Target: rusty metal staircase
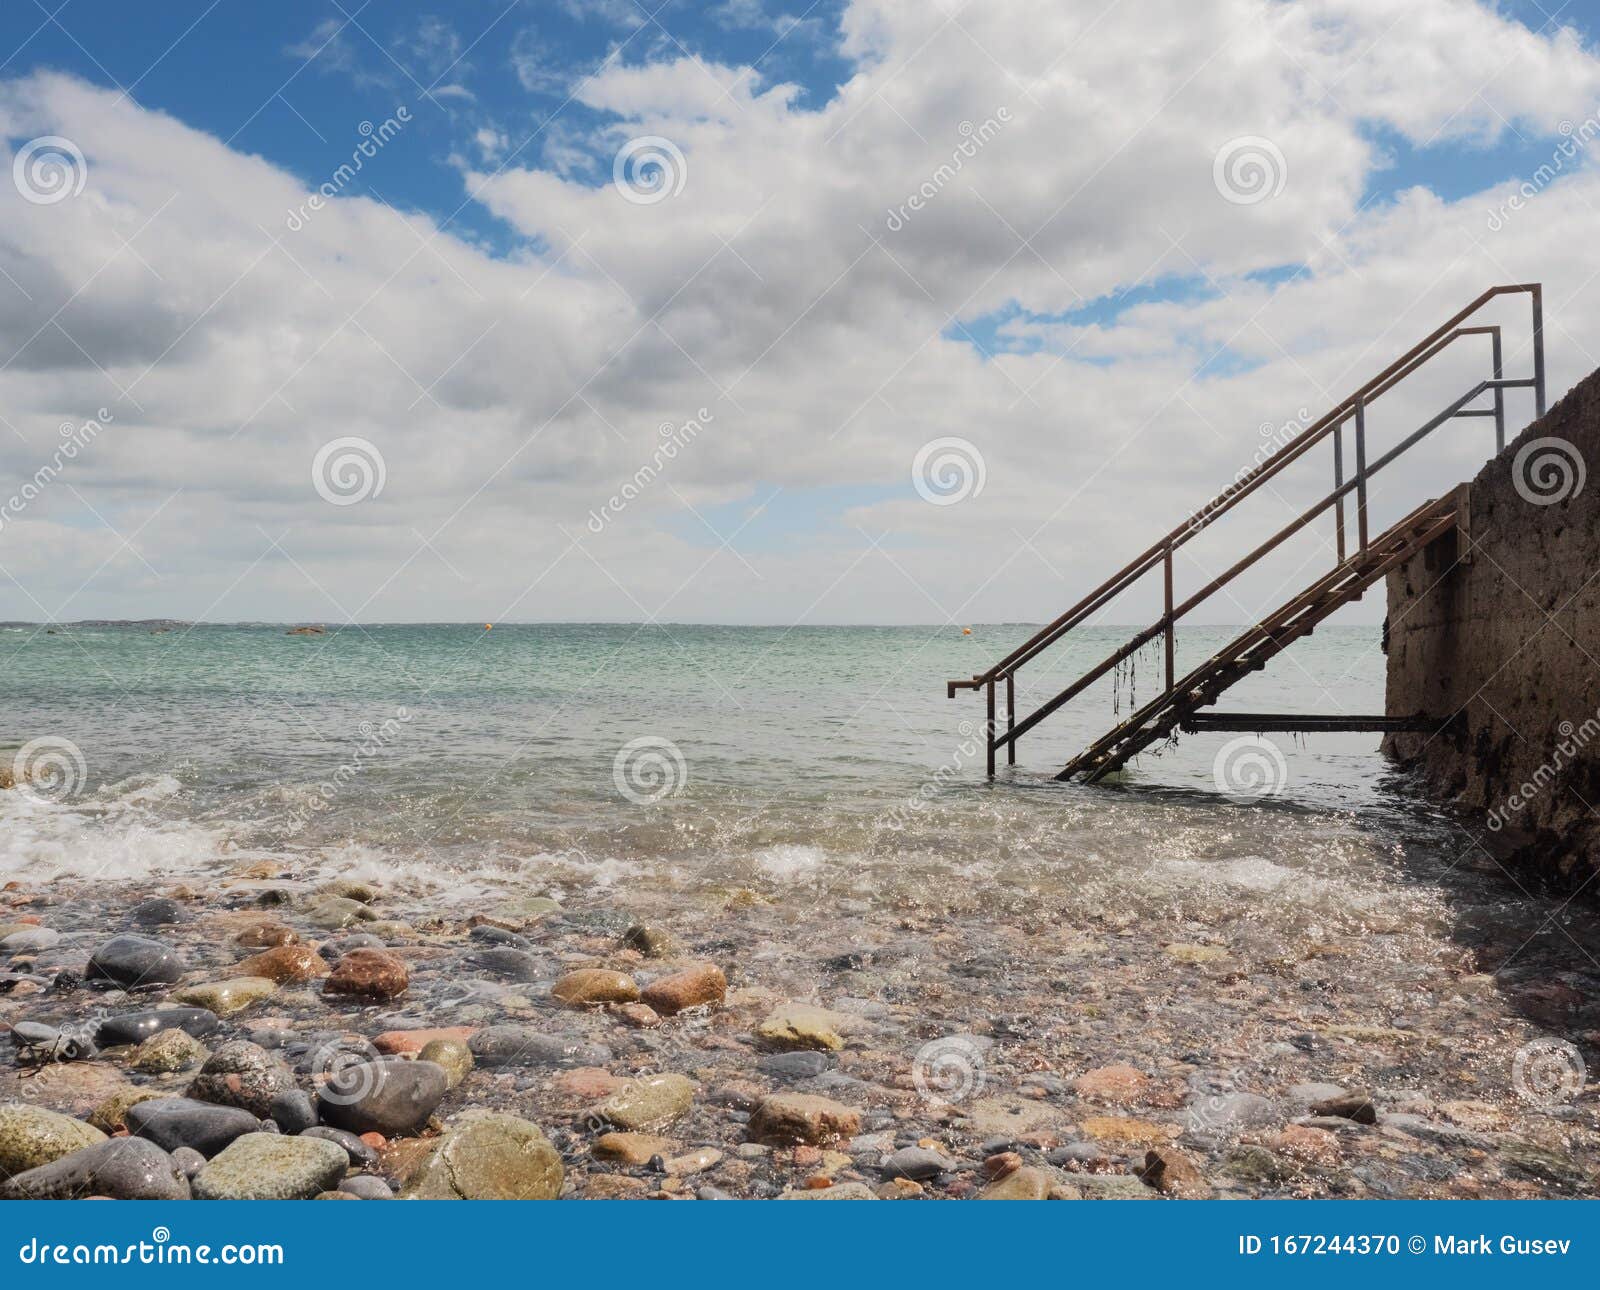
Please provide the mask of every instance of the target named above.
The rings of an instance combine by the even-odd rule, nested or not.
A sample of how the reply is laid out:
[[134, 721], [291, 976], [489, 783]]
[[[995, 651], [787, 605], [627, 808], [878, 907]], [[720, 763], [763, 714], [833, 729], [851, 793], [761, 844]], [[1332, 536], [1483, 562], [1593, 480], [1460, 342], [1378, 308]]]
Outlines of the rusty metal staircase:
[[[999, 749], [1015, 764], [1017, 740], [1159, 636], [1164, 641], [1165, 687], [1070, 761], [1055, 777], [1093, 782], [1122, 768], [1131, 758], [1181, 729], [1392, 729], [1405, 727], [1410, 719], [1246, 716], [1203, 713], [1230, 687], [1253, 672], [1430, 543], [1466, 524], [1467, 485], [1461, 485], [1445, 498], [1428, 501], [1375, 538], [1368, 539], [1367, 489], [1371, 477], [1449, 420], [1460, 417], [1494, 417], [1497, 452], [1506, 445], [1506, 389], [1532, 388], [1538, 417], [1546, 408], [1540, 284], [1520, 284], [1491, 288], [1262, 463], [1056, 619], [983, 673], [946, 684], [949, 698], [962, 688], [987, 692], [987, 770], [993, 776]], [[1175, 628], [1178, 621], [1296, 533], [1330, 510], [1335, 515], [1336, 561], [1334, 567], [1183, 677], [1176, 676]], [[1334, 490], [1182, 603], [1174, 604], [1173, 557], [1178, 549], [1328, 437], [1333, 441]], [[1158, 569], [1163, 573], [1164, 612], [1158, 620], [1019, 721], [1016, 712], [1016, 674], [1131, 586]], [[1491, 372], [1381, 457], [1367, 461], [1366, 412], [1370, 404], [1460, 337], [1485, 334], [1491, 340]], [[1463, 326], [1465, 321], [1498, 296], [1520, 293], [1530, 296], [1533, 375], [1514, 379], [1504, 378], [1502, 333], [1498, 325]], [[1345, 500], [1354, 494], [1357, 529], [1355, 551], [1347, 551]], [[1344, 427], [1353, 422], [1354, 472], [1344, 477]], [[997, 688], [1005, 686], [1005, 727], [1002, 733], [996, 717]], [[1469, 406], [1486, 393], [1492, 397], [1488, 407]]]

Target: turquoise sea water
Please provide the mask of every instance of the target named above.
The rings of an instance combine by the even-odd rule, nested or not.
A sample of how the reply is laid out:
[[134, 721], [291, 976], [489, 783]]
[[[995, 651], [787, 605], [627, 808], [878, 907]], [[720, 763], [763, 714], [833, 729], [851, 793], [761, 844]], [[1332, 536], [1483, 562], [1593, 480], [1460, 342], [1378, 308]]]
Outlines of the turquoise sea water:
[[[967, 898], [1039, 885], [1059, 895], [1126, 883], [1133, 898], [1158, 900], [1176, 882], [1223, 890], [1356, 888], [1397, 855], [1450, 858], [1451, 824], [1411, 795], [1377, 753], [1377, 735], [1273, 736], [1282, 786], [1266, 797], [1219, 793], [1216, 757], [1235, 736], [1191, 736], [1107, 786], [1056, 785], [1050, 775], [1155, 678], [1155, 653], [1114, 693], [1110, 681], [1043, 724], [992, 785], [983, 774], [980, 695], [945, 699], [944, 680], [974, 674], [1029, 634], [1023, 625], [955, 629], [770, 627], [367, 625], [296, 637], [277, 627], [6, 629], [0, 636], [7, 747], [70, 740], [61, 792], [4, 795], [4, 871], [136, 878], [180, 874], [254, 856], [290, 856], [302, 867], [387, 870], [451, 891], [485, 881], [565, 890], [605, 884], [784, 883], [843, 878], [859, 898], [919, 885]], [[1381, 712], [1383, 664], [1374, 628], [1324, 629], [1227, 696], [1233, 709]], [[1022, 714], [1126, 639], [1122, 628], [1083, 630], [1020, 690]], [[1180, 637], [1180, 662], [1211, 652], [1231, 631], [1197, 629]]]

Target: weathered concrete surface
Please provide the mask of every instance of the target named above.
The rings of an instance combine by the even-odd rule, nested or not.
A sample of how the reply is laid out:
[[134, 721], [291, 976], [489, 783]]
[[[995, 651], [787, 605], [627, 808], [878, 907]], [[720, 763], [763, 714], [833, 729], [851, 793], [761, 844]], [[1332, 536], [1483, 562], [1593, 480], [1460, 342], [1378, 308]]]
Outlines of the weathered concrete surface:
[[1600, 378], [1598, 371], [1579, 385], [1484, 468], [1472, 483], [1468, 538], [1448, 537], [1388, 575], [1387, 706], [1389, 714], [1457, 717], [1451, 729], [1442, 735], [1396, 734], [1385, 739], [1384, 752], [1414, 770], [1430, 795], [1482, 813], [1510, 859], [1564, 887], [1577, 887], [1600, 871]]

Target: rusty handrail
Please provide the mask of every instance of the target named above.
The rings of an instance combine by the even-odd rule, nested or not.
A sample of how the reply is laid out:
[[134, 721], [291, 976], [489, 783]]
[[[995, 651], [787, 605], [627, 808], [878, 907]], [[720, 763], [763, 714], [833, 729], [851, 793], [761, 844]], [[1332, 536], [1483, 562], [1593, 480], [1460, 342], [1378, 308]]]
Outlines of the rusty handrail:
[[[1366, 486], [1368, 478], [1453, 416], [1495, 416], [1497, 451], [1505, 442], [1505, 389], [1533, 387], [1537, 414], [1543, 416], [1546, 404], [1541, 284], [1527, 283], [1492, 286], [1263, 462], [1256, 466], [1074, 605], [984, 672], [965, 680], [947, 682], [948, 698], [958, 690], [988, 687], [988, 770], [993, 775], [995, 749], [1005, 746], [1013, 763], [1017, 739], [1157, 635], [1165, 632], [1167, 694], [1173, 690], [1175, 621], [1332, 506], [1336, 511], [1339, 561], [1345, 558], [1344, 500], [1352, 491], [1356, 496], [1360, 550], [1367, 546]], [[1335, 490], [1180, 606], [1172, 605], [1172, 560], [1174, 551], [1331, 435], [1335, 437]], [[1017, 671], [1158, 565], [1164, 569], [1165, 611], [1159, 620], [1019, 723], [1015, 720], [1014, 678]], [[1367, 406], [1461, 337], [1482, 334], [1492, 338], [1492, 375], [1371, 465], [1365, 461], [1365, 413]], [[1530, 379], [1504, 380], [1501, 329], [1496, 325], [1459, 325], [1499, 295], [1529, 294], [1532, 318], [1534, 374]], [[1347, 482], [1343, 477], [1343, 426], [1354, 417], [1356, 472]], [[1007, 688], [1007, 733], [996, 737], [994, 684], [1003, 678]], [[1494, 392], [1494, 407], [1472, 410], [1466, 406], [1488, 390]]]

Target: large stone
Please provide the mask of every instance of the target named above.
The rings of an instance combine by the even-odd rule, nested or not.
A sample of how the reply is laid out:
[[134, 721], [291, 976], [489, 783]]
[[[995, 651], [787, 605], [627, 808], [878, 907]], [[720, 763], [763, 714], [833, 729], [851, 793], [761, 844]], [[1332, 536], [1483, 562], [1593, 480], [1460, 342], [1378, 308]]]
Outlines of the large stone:
[[937, 1151], [919, 1146], [911, 1146], [897, 1150], [884, 1159], [880, 1167], [885, 1179], [905, 1178], [916, 1181], [926, 1181], [951, 1168], [953, 1163]]
[[205, 1165], [192, 1180], [196, 1199], [231, 1200], [279, 1200], [308, 1199], [335, 1187], [348, 1168], [348, 1156], [340, 1145], [316, 1138], [252, 1132], [237, 1139]]
[[191, 1196], [188, 1180], [171, 1156], [154, 1143], [141, 1138], [116, 1138], [100, 1142], [16, 1175], [0, 1187], [0, 1197], [7, 1199], [75, 1199], [90, 1196], [102, 1196], [122, 1200], [186, 1200]]
[[389, 1137], [413, 1133], [423, 1126], [450, 1087], [444, 1068], [432, 1062], [394, 1058], [342, 1067], [328, 1080], [319, 1093], [323, 1122], [357, 1134], [376, 1132]]
[[519, 983], [532, 983], [547, 979], [550, 971], [547, 961], [525, 950], [509, 946], [493, 946], [479, 950], [468, 956], [467, 963], [474, 968]]
[[54, 948], [61, 940], [61, 934], [53, 929], [41, 927], [28, 927], [15, 931], [0, 938], [0, 955], [14, 955], [38, 953]]
[[800, 1145], [830, 1145], [855, 1136], [860, 1131], [861, 1117], [859, 1112], [825, 1097], [807, 1094], [780, 1094], [765, 1098], [750, 1117], [748, 1127], [750, 1139], [755, 1142], [781, 1146]]
[[219, 1029], [220, 1021], [216, 1014], [208, 1009], [197, 1007], [170, 1007], [132, 1012], [105, 1018], [100, 1022], [95, 1041], [103, 1048], [139, 1042], [165, 1029], [178, 1028], [196, 1038], [204, 1038]]
[[380, 1054], [420, 1054], [425, 1047], [436, 1040], [455, 1040], [466, 1043], [477, 1028], [469, 1026], [460, 1027], [426, 1028], [386, 1031], [374, 1037], [372, 1041], [374, 1047]]
[[1023, 1166], [990, 1183], [981, 1190], [977, 1200], [1045, 1200], [1051, 1198], [1052, 1191], [1058, 1187], [1057, 1181], [1046, 1170], [1032, 1166]]
[[406, 1196], [421, 1199], [464, 1199], [535, 1200], [559, 1198], [564, 1175], [560, 1155], [537, 1124], [509, 1114], [487, 1111], [468, 1111], [446, 1128], [432, 1154], [414, 1175], [405, 1190]]
[[452, 1038], [441, 1038], [430, 1041], [417, 1055], [419, 1061], [430, 1062], [439, 1066], [445, 1071], [448, 1085], [453, 1090], [474, 1068], [474, 1058], [466, 1043]]
[[593, 1108], [590, 1116], [629, 1131], [643, 1132], [665, 1127], [685, 1115], [692, 1106], [695, 1083], [681, 1074], [658, 1074], [629, 1080]]
[[864, 1183], [851, 1181], [824, 1188], [787, 1190], [775, 1198], [781, 1200], [878, 1200], [872, 1189]]
[[406, 965], [400, 958], [386, 951], [372, 948], [358, 948], [344, 955], [334, 967], [324, 984], [324, 994], [378, 1000], [394, 998], [406, 990], [409, 980]]
[[647, 958], [671, 958], [679, 951], [676, 940], [666, 929], [650, 924], [636, 924], [629, 927], [620, 940], [621, 947], [634, 950]]
[[345, 1150], [352, 1168], [368, 1169], [377, 1167], [379, 1160], [378, 1152], [358, 1135], [345, 1130], [325, 1125], [317, 1125], [303, 1131], [302, 1136], [313, 1137], [337, 1143]]
[[306, 907], [306, 916], [312, 925], [324, 930], [338, 930], [362, 921], [375, 921], [377, 914], [362, 902], [341, 896], [324, 895], [313, 898]]
[[1143, 1100], [1150, 1082], [1149, 1077], [1141, 1071], [1129, 1065], [1113, 1065], [1087, 1071], [1073, 1082], [1073, 1089], [1080, 1097], [1117, 1106], [1133, 1105]]
[[188, 1097], [218, 1105], [240, 1107], [262, 1119], [271, 1116], [275, 1099], [295, 1086], [292, 1073], [275, 1056], [256, 1044], [243, 1040], [232, 1040], [221, 1044], [203, 1066], [188, 1090]]
[[126, 1127], [125, 1118], [130, 1108], [142, 1102], [159, 1099], [164, 1095], [156, 1089], [128, 1084], [117, 1089], [95, 1106], [87, 1118], [90, 1124], [108, 1135], [114, 1135]]
[[171, 997], [176, 1001], [207, 1009], [220, 1016], [229, 1016], [273, 995], [278, 988], [275, 982], [263, 977], [242, 976], [224, 980], [194, 984], [173, 993]]
[[558, 979], [551, 989], [551, 996], [565, 1005], [576, 1006], [610, 1003], [629, 1003], [639, 1001], [640, 995], [639, 988], [632, 978], [623, 973], [604, 969], [588, 968], [570, 972]]
[[1142, 1176], [1147, 1185], [1164, 1194], [1187, 1199], [1198, 1199], [1210, 1196], [1213, 1192], [1198, 1167], [1192, 1159], [1176, 1147], [1167, 1146], [1147, 1151]]
[[158, 1033], [143, 1041], [135, 1052], [130, 1063], [132, 1069], [146, 1073], [160, 1074], [177, 1072], [201, 1065], [211, 1055], [206, 1046], [181, 1029], [173, 1028]]
[[546, 1034], [529, 1026], [511, 1025], [495, 1025], [476, 1031], [467, 1045], [478, 1064], [487, 1067], [552, 1066], [602, 1066], [612, 1061], [612, 1052], [603, 1045], [588, 1042], [580, 1037]]
[[308, 982], [328, 975], [331, 969], [315, 948], [306, 945], [282, 944], [250, 957], [235, 965], [235, 974], [244, 977], [262, 977], [279, 984]]
[[50, 1163], [81, 1149], [106, 1141], [106, 1135], [87, 1123], [59, 1113], [26, 1103], [13, 1102], [0, 1105], [0, 1176], [9, 1177]]
[[237, 1107], [217, 1105], [188, 1098], [155, 1098], [136, 1104], [125, 1111], [126, 1126], [132, 1135], [149, 1140], [170, 1153], [184, 1146], [208, 1158], [217, 1154], [239, 1137], [260, 1130], [260, 1119], [248, 1111]]
[[723, 1002], [726, 994], [727, 980], [721, 968], [711, 963], [697, 963], [653, 981], [641, 992], [641, 1000], [662, 1015], [672, 1015], [690, 1008]]
[[123, 934], [111, 938], [96, 949], [88, 962], [86, 980], [110, 981], [126, 990], [169, 984], [178, 981], [186, 970], [186, 965], [174, 949], [162, 941], [134, 934]]
[[842, 1022], [850, 1020], [842, 1015], [808, 1005], [791, 1003], [779, 1007], [758, 1025], [756, 1035], [769, 1046], [786, 1050], [807, 1050], [836, 1051], [844, 1048], [844, 1040], [835, 1028]]
[[613, 1160], [635, 1167], [646, 1165], [655, 1156], [668, 1157], [676, 1153], [677, 1145], [673, 1140], [661, 1136], [629, 1132], [611, 1132], [597, 1138], [590, 1149], [597, 1159]]

